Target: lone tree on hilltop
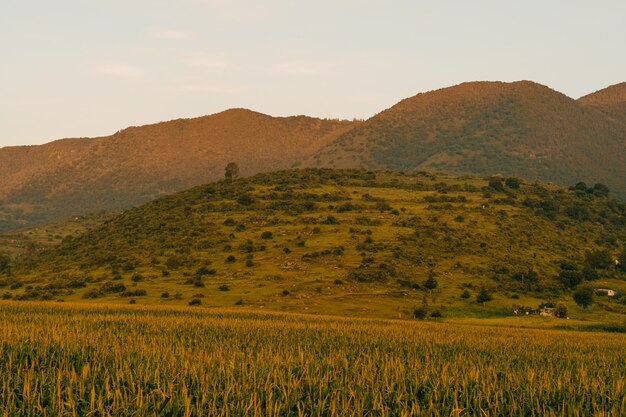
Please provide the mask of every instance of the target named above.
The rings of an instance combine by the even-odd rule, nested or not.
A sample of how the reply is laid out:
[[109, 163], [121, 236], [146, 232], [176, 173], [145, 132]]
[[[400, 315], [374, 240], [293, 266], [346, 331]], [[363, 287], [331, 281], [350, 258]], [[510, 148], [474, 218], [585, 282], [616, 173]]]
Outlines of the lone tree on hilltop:
[[227, 182], [231, 182], [239, 176], [239, 169], [237, 164], [233, 162], [229, 162], [225, 168], [225, 181]]

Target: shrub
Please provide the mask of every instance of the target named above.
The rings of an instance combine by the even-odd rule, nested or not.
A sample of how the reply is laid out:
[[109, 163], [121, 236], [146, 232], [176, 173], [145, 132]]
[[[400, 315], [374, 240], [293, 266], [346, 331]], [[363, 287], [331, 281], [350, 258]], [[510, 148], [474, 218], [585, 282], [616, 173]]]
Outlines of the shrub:
[[568, 311], [566, 306], [562, 304], [558, 304], [555, 310], [555, 316], [558, 318], [567, 318], [568, 316]]
[[273, 237], [273, 236], [272, 232], [268, 231], [264, 231], [261, 235], [261, 238], [264, 239], [272, 239]]
[[226, 262], [229, 263], [233, 263], [237, 260], [236, 259], [234, 255], [230, 255], [226, 258]]
[[223, 284], [218, 287], [219, 290], [224, 292], [226, 291], [230, 291], [230, 287], [228, 285], [224, 284]]
[[251, 196], [247, 194], [242, 194], [237, 200], [237, 202], [241, 205], [247, 206], [252, 205], [255, 201]]
[[128, 297], [145, 296], [147, 295], [147, 291], [142, 289], [136, 289], [138, 290], [130, 291], [125, 291], [121, 293], [120, 294], [121, 297]]
[[427, 314], [427, 308], [425, 307], [418, 307], [420, 308], [416, 308], [413, 312], [413, 318], [417, 319], [421, 319], [419, 320], [426, 318]]
[[471, 297], [471, 294], [466, 288], [461, 295], [460, 297], [463, 299], [467, 299]]
[[505, 179], [505, 183], [509, 188], [514, 189], [519, 189], [520, 185], [519, 179], [512, 177]]
[[334, 216], [330, 216], [330, 215], [321, 223], [329, 225], [339, 224], [339, 222]]
[[188, 304], [191, 306], [201, 305], [202, 304], [202, 300], [195, 298], [191, 300], [190, 300]]

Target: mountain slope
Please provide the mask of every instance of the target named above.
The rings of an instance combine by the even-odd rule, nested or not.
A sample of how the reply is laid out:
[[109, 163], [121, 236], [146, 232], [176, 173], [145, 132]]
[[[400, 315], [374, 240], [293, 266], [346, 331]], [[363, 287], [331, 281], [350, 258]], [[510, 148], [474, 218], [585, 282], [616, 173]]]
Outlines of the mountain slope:
[[622, 123], [626, 127], [626, 82], [617, 84], [595, 92], [578, 99], [578, 102], [584, 105], [596, 108], [612, 118]]
[[238, 163], [242, 175], [251, 175], [260, 172], [286, 168], [319, 149], [336, 135], [352, 127], [352, 122], [316, 119], [304, 116], [277, 118], [242, 109], [235, 109], [205, 117], [178, 120], [122, 130], [111, 136], [92, 139], [73, 139], [61, 140], [39, 146], [0, 148], [0, 229], [93, 211], [123, 209], [169, 193], [223, 177], [226, 164], [232, 161]]
[[[585, 252], [600, 249], [613, 258], [623, 251], [626, 234], [626, 206], [602, 194], [516, 180], [420, 174], [406, 175], [355, 170], [297, 170], [258, 175], [252, 178], [204, 185], [132, 209], [77, 237], [68, 237], [59, 246], [16, 262], [0, 281], [11, 299], [94, 299], [108, 302], [171, 303], [186, 304], [195, 299], [209, 306], [243, 305], [267, 309], [396, 317], [426, 302], [431, 308], [452, 316], [511, 314], [513, 303], [536, 307], [541, 301], [560, 300], [579, 313], [571, 299], [569, 279], [598, 276], [597, 287], [626, 291], [626, 280], [614, 268], [585, 271]], [[476, 299], [482, 286], [490, 291], [494, 301], [479, 303]], [[610, 311], [626, 313], [626, 307], [613, 303]], [[559, 277], [564, 270], [568, 285]]]
[[359, 167], [412, 171], [418, 170], [486, 174], [500, 173], [569, 184], [580, 181], [605, 183], [621, 197], [626, 197], [626, 129], [621, 121], [607, 115], [602, 109], [576, 101], [544, 86], [531, 82], [523, 81], [512, 83], [490, 82], [474, 82], [421, 94], [404, 100], [342, 135], [306, 162], [308, 166]]

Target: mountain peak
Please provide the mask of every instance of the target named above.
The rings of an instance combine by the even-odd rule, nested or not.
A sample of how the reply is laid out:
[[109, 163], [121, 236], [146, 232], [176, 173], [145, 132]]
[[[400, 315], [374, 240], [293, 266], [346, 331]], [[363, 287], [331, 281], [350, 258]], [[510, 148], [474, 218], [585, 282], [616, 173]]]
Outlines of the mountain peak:
[[579, 102], [586, 105], [611, 105], [626, 102], [626, 81], [621, 83], [615, 84], [582, 97], [578, 99]]

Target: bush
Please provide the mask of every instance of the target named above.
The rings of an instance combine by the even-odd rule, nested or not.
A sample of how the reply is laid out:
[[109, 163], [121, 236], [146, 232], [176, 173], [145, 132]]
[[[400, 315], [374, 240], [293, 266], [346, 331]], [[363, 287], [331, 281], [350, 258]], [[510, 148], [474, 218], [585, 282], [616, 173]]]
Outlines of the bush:
[[147, 291], [142, 289], [136, 289], [138, 290], [130, 291], [125, 291], [121, 293], [120, 294], [121, 297], [130, 297], [145, 296], [147, 295]]
[[471, 294], [466, 288], [461, 295], [460, 297], [463, 299], [467, 299], [471, 297]]
[[327, 218], [321, 223], [329, 225], [339, 224], [339, 221], [333, 216], [327, 216]]
[[191, 300], [190, 300], [188, 304], [191, 306], [201, 305], [202, 304], [202, 300], [195, 298]]
[[518, 189], [520, 188], [520, 184], [519, 179], [512, 177], [505, 179], [505, 183], [509, 188], [514, 189]]
[[237, 199], [237, 202], [241, 205], [247, 206], [252, 205], [255, 201], [250, 195], [246, 194], [242, 195]]
[[272, 239], [273, 237], [273, 236], [272, 232], [268, 231], [264, 231], [261, 235], [261, 238], [264, 239]]
[[558, 318], [567, 318], [568, 316], [568, 311], [566, 306], [562, 304], [558, 304], [555, 310], [555, 316]]
[[224, 284], [223, 284], [218, 287], [219, 290], [224, 292], [226, 291], [230, 291], [230, 287], [228, 285]]
[[230, 255], [226, 258], [226, 262], [229, 263], [233, 263], [237, 260], [236, 259], [234, 255]]
[[413, 318], [422, 320], [422, 319], [426, 318], [427, 314], [427, 308], [425, 307], [418, 307], [420, 308], [416, 308], [413, 312]]

